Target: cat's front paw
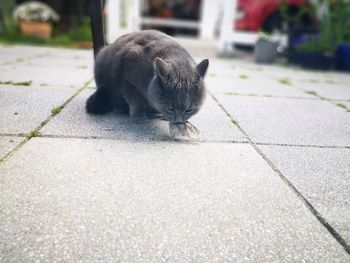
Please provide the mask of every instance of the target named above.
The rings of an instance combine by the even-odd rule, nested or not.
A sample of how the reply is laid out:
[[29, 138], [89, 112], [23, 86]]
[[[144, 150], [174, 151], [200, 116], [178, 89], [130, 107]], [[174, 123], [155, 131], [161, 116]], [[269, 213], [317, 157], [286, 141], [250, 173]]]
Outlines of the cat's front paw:
[[187, 121], [186, 123], [182, 124], [175, 124], [170, 122], [169, 124], [169, 128], [170, 138], [175, 139], [194, 139], [198, 138], [199, 134], [199, 130], [191, 123]]

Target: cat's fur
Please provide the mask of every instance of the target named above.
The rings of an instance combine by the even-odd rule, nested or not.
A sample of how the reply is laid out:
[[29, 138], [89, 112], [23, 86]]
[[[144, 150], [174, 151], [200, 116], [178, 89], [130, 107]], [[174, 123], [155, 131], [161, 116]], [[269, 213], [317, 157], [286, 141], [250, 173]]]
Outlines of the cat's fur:
[[159, 114], [172, 123], [185, 123], [189, 118], [200, 110], [206, 95], [203, 79], [210, 61], [204, 60], [197, 65], [187, 51], [182, 47], [171, 37], [161, 32], [149, 30], [127, 34], [119, 38], [112, 44], [102, 49], [97, 55], [95, 65], [95, 79], [97, 86], [97, 91], [87, 100], [86, 109], [88, 113], [103, 114], [113, 110], [129, 112], [132, 121], [139, 123], [145, 122], [148, 115]]

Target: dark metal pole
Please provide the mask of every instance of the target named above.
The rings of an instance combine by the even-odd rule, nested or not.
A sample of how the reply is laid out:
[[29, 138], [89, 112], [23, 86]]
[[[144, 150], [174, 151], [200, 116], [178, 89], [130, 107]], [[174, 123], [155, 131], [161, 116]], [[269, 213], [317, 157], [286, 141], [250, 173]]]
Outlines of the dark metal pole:
[[93, 44], [94, 55], [96, 58], [96, 56], [98, 52], [105, 44], [104, 37], [103, 16], [103, 0], [89, 0], [89, 12], [91, 27], [92, 32]]

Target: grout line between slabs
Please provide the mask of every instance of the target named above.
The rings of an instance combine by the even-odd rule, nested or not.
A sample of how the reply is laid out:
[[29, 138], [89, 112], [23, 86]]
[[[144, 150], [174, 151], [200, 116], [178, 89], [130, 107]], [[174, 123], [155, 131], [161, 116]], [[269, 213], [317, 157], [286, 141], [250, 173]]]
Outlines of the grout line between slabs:
[[39, 53], [39, 54], [32, 56], [31, 56], [24, 58], [16, 58], [15, 60], [3, 63], [0, 64], [0, 66], [13, 66], [17, 64], [21, 64], [32, 60], [34, 59], [46, 57], [49, 54], [45, 53]]
[[[311, 145], [295, 144], [273, 143], [255, 142], [256, 145], [267, 146], [287, 147], [304, 148], [308, 148], [331, 149], [350, 149], [350, 146], [329, 145], [323, 146], [325, 145]], [[49, 134], [41, 134], [34, 137], [49, 138], [54, 138], [61, 139], [59, 138], [72, 139], [91, 139], [100, 140], [98, 139], [104, 140], [127, 141], [131, 141], [130, 139], [115, 138], [100, 136], [95, 136], [71, 135]], [[197, 140], [192, 140], [192, 142], [209, 143], [223, 143], [244, 144], [248, 144], [250, 141], [238, 140], [216, 140], [214, 139], [210, 140], [201, 139]], [[132, 141], [156, 141], [162, 142], [163, 141], [167, 141], [171, 142], [176, 140], [172, 140], [165, 138], [139, 138]], [[19, 133], [15, 134], [7, 133], [9, 134], [0, 134], [0, 138], [3, 137], [11, 137], [26, 138], [27, 134], [23, 133]], [[184, 142], [187, 140], [178, 140], [180, 142]]]
[[[6, 160], [14, 154], [26, 143], [30, 140], [31, 140], [32, 137], [28, 137], [28, 134], [27, 137], [12, 150], [6, 154], [3, 158], [0, 159], [0, 164]], [[77, 96], [78, 96], [83, 89], [84, 89], [91, 83], [92, 79], [89, 80], [79, 89], [61, 105], [59, 108], [62, 109], [69, 103]], [[51, 113], [45, 120], [38, 125], [35, 129], [30, 132], [35, 132], [39, 133], [40, 130], [51, 120], [58, 114]], [[32, 136], [35, 137], [37, 136]]]
[[[337, 107], [338, 107], [337, 102], [336, 104], [335, 99], [324, 97], [320, 95], [316, 92], [314, 93], [316, 94], [311, 94], [306, 90], [302, 88], [299, 88], [294, 86], [293, 88], [297, 88], [296, 89], [312, 96], [314, 96], [314, 98], [308, 98], [306, 99], [312, 100], [316, 100], [318, 99], [322, 101], [326, 101]], [[275, 80], [275, 81], [277, 80], [271, 77], [270, 78], [271, 80]], [[348, 112], [350, 111], [350, 110], [344, 109], [342, 109]], [[342, 100], [345, 101], [350, 101], [348, 100]]]
[[268, 98], [272, 99], [277, 98], [282, 99], [301, 100], [307, 100], [318, 101], [321, 99], [317, 98], [309, 97], [305, 97], [289, 96], [291, 97], [283, 96], [272, 95], [266, 94], [267, 95], [255, 94], [247, 94], [232, 92], [211, 92], [214, 94], [224, 95], [231, 96], [238, 96], [251, 97]]
[[267, 143], [253, 142], [257, 145], [266, 146], [272, 146], [289, 147], [293, 147], [308, 148], [312, 148], [329, 149], [350, 149], [350, 146], [331, 145], [325, 145], [327, 146], [321, 145], [316, 145], [298, 144], [294, 144], [276, 143]]
[[229, 112], [225, 109], [218, 99], [211, 93], [209, 92], [210, 95], [215, 101], [218, 105], [230, 119], [232, 123], [236, 126], [247, 139], [249, 143], [256, 151], [265, 161], [277, 174], [280, 178], [296, 195], [304, 204], [308, 209], [317, 219], [327, 230], [350, 256], [350, 247], [345, 240], [327, 221], [299, 191], [283, 174], [265, 154], [260, 150], [258, 146], [239, 125], [232, 117]]

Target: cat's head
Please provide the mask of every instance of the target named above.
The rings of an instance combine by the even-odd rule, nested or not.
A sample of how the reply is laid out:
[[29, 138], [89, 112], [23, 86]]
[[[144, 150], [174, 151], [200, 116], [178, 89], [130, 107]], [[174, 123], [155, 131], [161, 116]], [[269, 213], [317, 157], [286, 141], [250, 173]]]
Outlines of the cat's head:
[[177, 67], [171, 63], [157, 57], [154, 61], [154, 66], [155, 76], [151, 82], [148, 91], [149, 100], [153, 107], [157, 110], [169, 121], [174, 124], [185, 123], [188, 119], [199, 111], [204, 101], [206, 95], [206, 91], [203, 79], [207, 70], [209, 63], [207, 59], [203, 60], [196, 66], [183, 65], [183, 68], [177, 64]]

